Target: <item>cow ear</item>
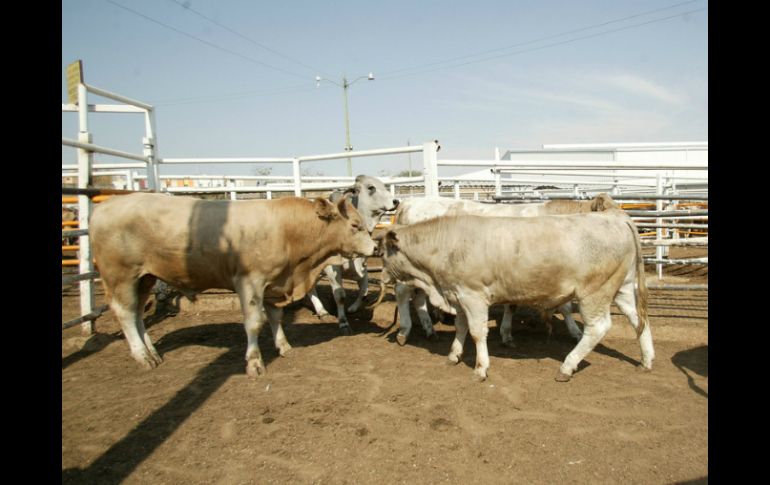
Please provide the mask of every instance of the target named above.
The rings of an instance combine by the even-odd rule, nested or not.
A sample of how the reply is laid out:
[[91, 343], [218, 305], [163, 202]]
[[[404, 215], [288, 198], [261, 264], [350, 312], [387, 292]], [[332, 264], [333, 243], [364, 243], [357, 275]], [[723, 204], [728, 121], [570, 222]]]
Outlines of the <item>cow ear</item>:
[[322, 220], [326, 220], [330, 221], [340, 216], [340, 214], [338, 210], [334, 204], [323, 198], [318, 198], [315, 202], [315, 209], [316, 213]]
[[591, 207], [591, 211], [605, 211], [617, 207], [617, 205], [611, 198], [608, 194], [604, 193], [599, 193], [593, 200]]
[[350, 195], [346, 193], [337, 203], [337, 210], [345, 219], [349, 219], [351, 215], [351, 211], [355, 211], [355, 208], [349, 199]]
[[385, 235], [385, 243], [387, 248], [396, 250], [398, 247], [399, 240], [395, 231], [389, 229]]

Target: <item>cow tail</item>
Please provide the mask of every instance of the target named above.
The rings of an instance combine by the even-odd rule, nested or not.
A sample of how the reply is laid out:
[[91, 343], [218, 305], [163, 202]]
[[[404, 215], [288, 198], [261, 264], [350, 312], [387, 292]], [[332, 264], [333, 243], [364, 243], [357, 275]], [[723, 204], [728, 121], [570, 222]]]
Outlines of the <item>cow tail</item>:
[[636, 250], [636, 276], [637, 280], [636, 299], [636, 308], [639, 320], [639, 324], [636, 329], [638, 339], [642, 333], [649, 323], [647, 310], [648, 302], [648, 290], [646, 284], [646, 279], [644, 266], [644, 262], [639, 235], [636, 226], [630, 219], [627, 224], [631, 230], [634, 238]]

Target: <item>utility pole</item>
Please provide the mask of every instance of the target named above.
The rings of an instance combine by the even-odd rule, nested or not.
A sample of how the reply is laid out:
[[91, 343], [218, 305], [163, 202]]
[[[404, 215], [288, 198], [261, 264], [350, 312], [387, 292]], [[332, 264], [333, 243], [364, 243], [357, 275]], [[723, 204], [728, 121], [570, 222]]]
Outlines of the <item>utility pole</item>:
[[[346, 144], [344, 150], [348, 152], [353, 150], [350, 140], [350, 138], [348, 104], [348, 96], [347, 91], [349, 86], [361, 79], [365, 78], [371, 81], [375, 79], [374, 75], [370, 72], [367, 76], [361, 76], [355, 79], [351, 82], [348, 82], [345, 76], [343, 76], [341, 85], [338, 83], [329, 79], [316, 76], [316, 82], [318, 87], [321, 81], [327, 81], [343, 88], [344, 107]], [[352, 163], [350, 158], [347, 158], [347, 175], [352, 178]]]

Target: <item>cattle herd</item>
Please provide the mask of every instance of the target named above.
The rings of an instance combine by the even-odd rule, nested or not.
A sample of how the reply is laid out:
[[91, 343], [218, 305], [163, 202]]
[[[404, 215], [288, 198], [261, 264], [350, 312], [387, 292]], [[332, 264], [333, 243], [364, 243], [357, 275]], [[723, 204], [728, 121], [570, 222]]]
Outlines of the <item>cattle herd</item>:
[[[502, 342], [512, 346], [510, 305], [531, 306], [548, 315], [557, 310], [563, 314], [569, 333], [579, 341], [562, 364], [555, 379], [567, 382], [582, 361], [611, 327], [610, 304], [615, 302], [636, 331], [641, 351], [641, 367], [650, 370], [655, 355], [646, 308], [647, 293], [638, 231], [628, 215], [604, 193], [587, 202], [553, 201], [536, 204], [490, 204], [429, 197], [395, 201], [380, 179], [361, 175], [350, 188], [326, 198], [307, 199], [294, 196], [272, 200], [218, 201], [145, 193], [114, 197], [95, 207], [89, 225], [93, 253], [110, 305], [121, 325], [132, 356], [148, 369], [163, 362], [144, 327], [142, 311], [158, 279], [188, 294], [215, 288], [234, 291], [239, 296], [247, 338], [246, 373], [254, 378], [266, 372], [257, 339], [266, 319], [270, 325], [275, 346], [284, 357], [291, 349], [282, 328], [283, 307], [308, 295], [318, 315], [327, 314], [313, 288], [323, 272], [330, 279], [341, 333], [350, 334], [341, 279], [346, 270], [359, 282], [359, 294], [347, 312], [360, 310], [368, 285], [366, 257], [379, 256], [383, 262], [381, 301], [385, 283], [393, 283], [401, 322], [396, 339], [403, 346], [411, 331], [409, 300], [415, 305], [420, 322], [428, 338], [436, 338], [426, 302], [455, 317], [456, 333], [449, 352], [449, 363], [460, 362], [465, 338], [469, 332], [476, 346], [475, 376], [482, 381], [488, 377], [487, 325], [489, 305], [506, 304], [501, 330]], [[396, 210], [396, 223], [386, 229], [374, 231], [382, 213]], [[577, 301], [583, 322], [582, 332], [572, 317], [572, 302]]]

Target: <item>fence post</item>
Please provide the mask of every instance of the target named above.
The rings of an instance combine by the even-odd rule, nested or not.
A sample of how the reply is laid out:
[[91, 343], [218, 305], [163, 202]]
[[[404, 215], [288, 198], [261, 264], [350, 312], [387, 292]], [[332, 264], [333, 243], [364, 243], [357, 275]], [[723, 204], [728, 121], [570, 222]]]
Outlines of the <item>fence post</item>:
[[[656, 194], [659, 196], [663, 195], [663, 184], [662, 175], [659, 171], [656, 178]], [[656, 246], [656, 259], [661, 260], [664, 255], [663, 246]], [[660, 281], [663, 277], [663, 264], [659, 263], [656, 266], [657, 276]], [[656, 199], [656, 211], [661, 211], [663, 207], [663, 199]], [[662, 239], [663, 229], [657, 226], [656, 231], [656, 239]], [[659, 225], [663, 223], [663, 218], [656, 218], [656, 225]]]
[[[495, 195], [500, 196], [502, 195], [501, 175], [498, 169], [493, 170], [495, 187]], [[495, 164], [499, 166], [500, 158], [500, 152], [499, 147], [495, 147], [494, 153], [495, 159]]]
[[439, 191], [437, 169], [437, 153], [439, 146], [437, 141], [422, 144], [423, 146], [423, 171], [426, 196], [439, 196]]
[[301, 180], [300, 161], [298, 158], [294, 158], [292, 162], [294, 182], [294, 192], [296, 197], [301, 197]]
[[146, 110], [145, 115], [146, 135], [143, 139], [143, 154], [147, 159], [147, 178], [149, 189], [160, 192], [159, 173], [157, 159], [157, 151], [155, 135], [155, 119], [153, 110]]
[[[81, 83], [78, 88], [79, 129], [78, 140], [83, 143], [92, 143], [92, 137], [88, 130], [88, 112], [87, 91], [85, 85]], [[93, 153], [78, 147], [78, 188], [87, 188], [92, 182]], [[90, 237], [86, 234], [79, 237], [79, 270], [80, 274], [93, 272], [93, 265], [91, 256]], [[80, 304], [81, 314], [90, 314], [93, 309], [93, 282], [90, 278], [79, 282]], [[78, 195], [79, 229], [88, 229], [88, 223], [91, 207], [91, 201], [87, 195]], [[85, 335], [93, 334], [93, 321], [89, 320], [81, 323], [81, 332]]]
[[[228, 179], [227, 186], [230, 187], [235, 187], [235, 180], [233, 179]], [[230, 194], [230, 200], [237, 200], [236, 193], [235, 191], [231, 191]]]
[[454, 183], [453, 181], [453, 189], [454, 197], [455, 199], [459, 199], [461, 198], [460, 191], [460, 187], [459, 182], [455, 181]]

